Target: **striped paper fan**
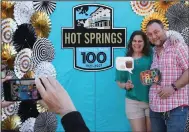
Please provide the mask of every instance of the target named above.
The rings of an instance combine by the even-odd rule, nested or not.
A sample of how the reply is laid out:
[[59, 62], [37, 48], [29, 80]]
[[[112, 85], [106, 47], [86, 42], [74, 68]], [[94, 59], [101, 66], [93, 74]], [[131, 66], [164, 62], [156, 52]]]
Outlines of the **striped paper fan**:
[[56, 6], [56, 2], [54, 1], [33, 1], [33, 5], [35, 10], [37, 11], [41, 11], [45, 12], [49, 15], [55, 10]]
[[53, 62], [51, 61], [53, 60], [55, 55], [55, 51], [53, 46], [51, 42], [47, 39], [45, 38], [41, 38], [39, 39], [34, 43], [32, 55], [32, 60], [35, 65], [36, 65], [43, 61], [49, 62]]
[[2, 109], [2, 121], [6, 119], [7, 117], [12, 115], [17, 114], [19, 107], [20, 102], [18, 101], [19, 102], [15, 102], [7, 107], [3, 108]]
[[2, 26], [1, 30], [2, 40], [4, 43], [11, 43], [12, 41], [13, 34], [17, 28], [17, 24], [16, 23], [13, 19], [9, 18], [5, 19], [3, 19], [2, 21], [1, 28]]

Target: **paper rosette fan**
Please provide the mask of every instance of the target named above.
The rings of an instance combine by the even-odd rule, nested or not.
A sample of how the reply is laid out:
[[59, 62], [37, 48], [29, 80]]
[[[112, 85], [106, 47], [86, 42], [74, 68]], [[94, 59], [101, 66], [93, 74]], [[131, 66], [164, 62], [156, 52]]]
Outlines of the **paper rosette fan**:
[[23, 122], [19, 130], [21, 132], [34, 132], [34, 128], [35, 120], [37, 119], [33, 118], [31, 118], [27, 119], [24, 123]]
[[47, 112], [43, 113], [40, 113], [38, 117], [36, 119], [34, 127], [34, 132], [55, 132], [57, 127], [57, 123], [56, 114], [55, 114], [51, 112]]
[[1, 28], [2, 26], [1, 30], [2, 42], [7, 43], [11, 43], [12, 41], [13, 34], [17, 28], [17, 25], [15, 21], [11, 18], [6, 18], [8, 19], [3, 19], [2, 21]]
[[55, 51], [53, 46], [51, 42], [47, 39], [45, 38], [41, 38], [37, 40], [34, 45], [33, 48], [32, 56], [32, 60], [34, 63], [36, 65], [43, 61], [49, 62], [53, 62], [51, 61], [53, 60], [55, 55]]
[[37, 101], [37, 102], [36, 106], [37, 104], [37, 109], [39, 113], [47, 112], [48, 110], [48, 106], [41, 100]]
[[1, 125], [2, 130], [13, 130], [17, 131], [19, 128], [21, 124], [21, 120], [19, 116], [15, 115], [11, 115], [13, 116], [10, 116], [6, 119], [3, 121], [2, 122], [2, 127]]
[[168, 10], [166, 14], [166, 16], [169, 22], [169, 28], [170, 30], [174, 30], [180, 32], [186, 27], [189, 27], [189, 8], [183, 4], [179, 3], [176, 4], [171, 6]]
[[173, 30], [170, 30], [166, 31], [166, 33], [167, 37], [175, 40], [178, 40], [183, 43], [185, 42], [183, 36], [178, 32]]
[[31, 59], [31, 55], [32, 53], [31, 49], [26, 48], [22, 50], [17, 54], [17, 55], [15, 59], [14, 68], [15, 73], [16, 75], [19, 79], [23, 77], [25, 73], [27, 73], [29, 71], [33, 70], [33, 64]]
[[165, 14], [170, 6], [174, 5], [175, 4], [179, 2], [176, 1], [159, 1], [154, 3], [154, 7], [156, 11], [162, 14]]
[[24, 23], [29, 23], [30, 21], [30, 19], [32, 15], [35, 11], [34, 10], [32, 1], [19, 1], [21, 2], [16, 2], [15, 6], [14, 7], [14, 17], [16, 21], [18, 24], [19, 25], [23, 24]]
[[56, 71], [53, 65], [49, 62], [43, 62], [39, 63], [35, 69], [35, 78], [41, 77], [44, 76], [51, 76], [55, 78], [56, 78]]
[[149, 15], [149, 14], [154, 12], [153, 6], [154, 2], [152, 1], [131, 1], [131, 6], [134, 12], [139, 15], [144, 16]]
[[186, 44], [189, 45], [189, 27], [187, 27], [181, 31], [183, 32], [181, 33], [184, 38]]
[[7, 1], [1, 1], [1, 17], [2, 19], [9, 18], [14, 18], [13, 15], [14, 7], [14, 3]]
[[2, 108], [2, 121], [3, 121], [8, 117], [12, 115], [13, 115], [17, 114], [19, 107], [20, 102], [14, 102], [14, 103], [8, 106], [9, 107]]
[[155, 12], [149, 15], [144, 18], [141, 24], [141, 27], [142, 31], [146, 32], [146, 27], [149, 21], [155, 19], [160, 20], [163, 24], [166, 30], [167, 28], [168, 30], [169, 26], [168, 21], [166, 17], [163, 15], [159, 13]]
[[51, 29], [51, 22], [49, 16], [44, 12], [37, 12], [33, 14], [31, 18], [31, 23], [35, 29], [36, 33], [38, 37], [43, 38], [43, 37], [46, 38], [48, 37]]
[[2, 44], [2, 48], [1, 55], [2, 60], [8, 60], [12, 58], [14, 58], [14, 57], [16, 54], [17, 53], [13, 45], [7, 43], [3, 43], [5, 44]]
[[56, 6], [56, 2], [54, 1], [33, 1], [34, 9], [37, 11], [41, 11], [45, 12], [49, 15], [55, 10]]
[[23, 101], [21, 102], [19, 107], [18, 114], [21, 118], [22, 123], [23, 122], [32, 117], [35, 118], [39, 115], [39, 113], [36, 107], [36, 101], [31, 101], [33, 100], [29, 101]]
[[23, 24], [17, 27], [19, 28], [15, 31], [15, 32], [13, 36], [13, 41], [14, 41], [13, 45], [14, 45], [17, 52], [18, 52], [22, 49], [24, 48], [28, 48], [32, 49], [33, 46], [37, 38], [35, 31], [35, 30], [31, 24]]

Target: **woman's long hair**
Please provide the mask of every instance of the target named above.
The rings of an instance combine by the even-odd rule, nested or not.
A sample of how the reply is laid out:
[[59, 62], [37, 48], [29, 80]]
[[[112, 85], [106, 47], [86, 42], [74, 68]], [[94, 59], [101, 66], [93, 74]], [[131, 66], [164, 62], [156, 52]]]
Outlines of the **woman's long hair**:
[[132, 47], [132, 42], [135, 36], [138, 35], [142, 36], [142, 38], [144, 42], [144, 46], [142, 52], [145, 56], [149, 56], [151, 52], [151, 50], [149, 42], [147, 37], [145, 33], [139, 30], [138, 31], [134, 31], [132, 34], [128, 43], [128, 51], [126, 55], [127, 56], [132, 56], [132, 55], [134, 51]]

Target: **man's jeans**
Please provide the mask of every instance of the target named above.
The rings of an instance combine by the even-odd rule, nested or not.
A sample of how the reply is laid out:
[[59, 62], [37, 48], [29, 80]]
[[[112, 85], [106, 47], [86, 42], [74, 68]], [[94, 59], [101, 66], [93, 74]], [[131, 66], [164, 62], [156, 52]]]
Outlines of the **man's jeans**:
[[189, 107], [178, 107], [168, 112], [164, 113], [156, 112], [152, 112], [154, 111], [150, 110], [150, 114], [151, 126], [152, 132], [184, 132], [186, 124], [188, 111], [189, 109]]

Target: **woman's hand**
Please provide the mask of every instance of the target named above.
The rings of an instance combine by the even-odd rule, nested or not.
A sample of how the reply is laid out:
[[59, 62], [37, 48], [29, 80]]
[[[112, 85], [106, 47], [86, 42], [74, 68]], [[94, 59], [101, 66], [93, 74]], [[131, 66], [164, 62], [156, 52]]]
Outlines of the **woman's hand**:
[[125, 83], [125, 87], [128, 91], [129, 90], [131, 89], [135, 86], [133, 85], [131, 80], [129, 80]]

